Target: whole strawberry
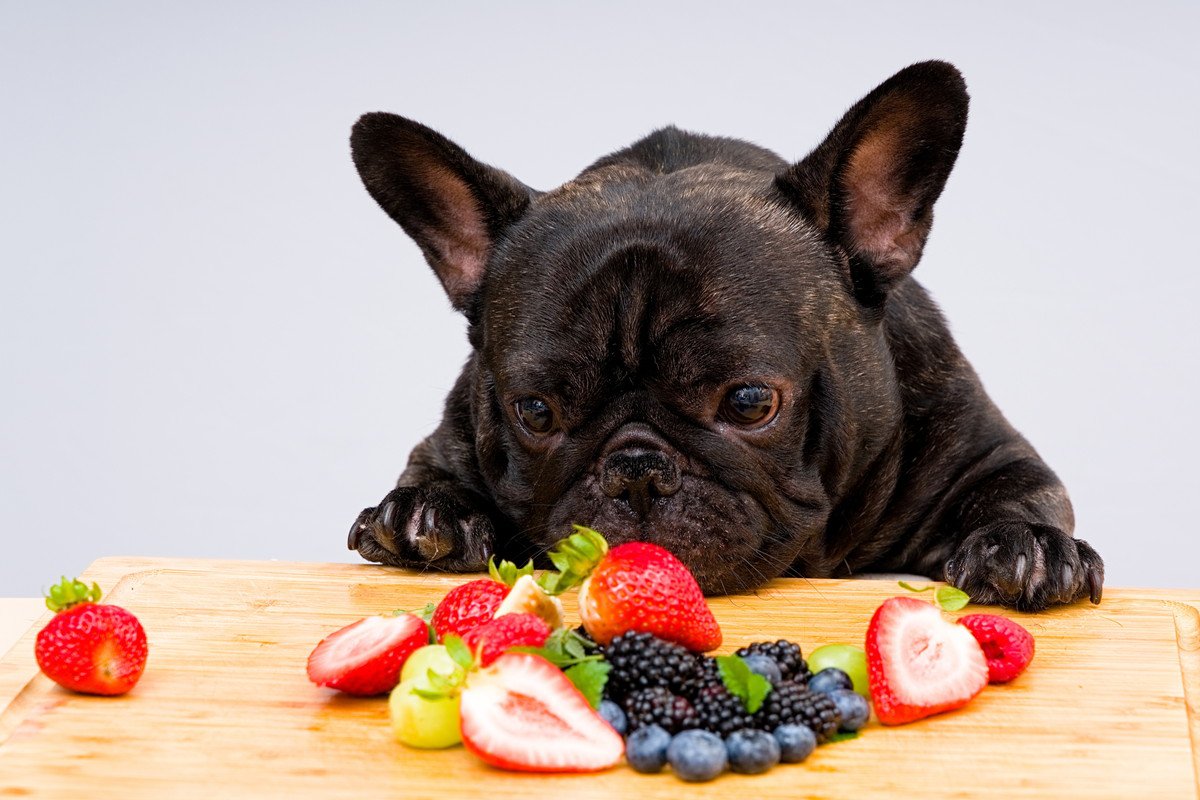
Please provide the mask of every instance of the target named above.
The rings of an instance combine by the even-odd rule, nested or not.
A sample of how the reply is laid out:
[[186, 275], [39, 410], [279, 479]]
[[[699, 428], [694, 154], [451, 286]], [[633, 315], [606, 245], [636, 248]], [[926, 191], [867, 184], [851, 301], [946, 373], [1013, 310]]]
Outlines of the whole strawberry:
[[579, 599], [580, 615], [587, 633], [599, 644], [606, 645], [616, 636], [629, 631], [646, 632], [698, 652], [708, 651], [719, 647], [722, 641], [721, 631], [694, 577], [684, 564], [666, 549], [647, 542], [629, 542], [610, 549], [599, 532], [576, 525], [576, 533], [564, 540], [549, 554], [559, 573], [547, 579], [547, 590], [553, 594], [581, 582]]
[[132, 689], [143, 673], [147, 658], [147, 639], [141, 624], [133, 614], [117, 606], [98, 603], [102, 592], [95, 582], [90, 588], [81, 581], [63, 578], [60, 583], [51, 587], [47, 594], [46, 606], [57, 614], [38, 634], [35, 652], [38, 665], [45, 674], [64, 688], [79, 692], [100, 695], [120, 695]]
[[479, 659], [481, 666], [488, 666], [510, 648], [519, 646], [532, 647], [542, 647], [552, 632], [550, 626], [541, 618], [533, 614], [521, 613], [500, 615], [488, 622], [473, 629], [463, 637], [464, 643], [473, 651], [480, 649]]

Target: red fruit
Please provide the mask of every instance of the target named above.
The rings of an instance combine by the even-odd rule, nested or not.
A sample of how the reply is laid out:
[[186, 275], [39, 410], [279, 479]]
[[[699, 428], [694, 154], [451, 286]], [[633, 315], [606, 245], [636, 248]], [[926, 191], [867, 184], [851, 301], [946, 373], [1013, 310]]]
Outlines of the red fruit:
[[463, 636], [474, 628], [491, 620], [501, 603], [510, 591], [511, 587], [502, 582], [490, 579], [477, 579], [461, 585], [449, 591], [436, 608], [430, 621], [440, 643], [446, 636], [452, 634]]
[[593, 710], [582, 694], [560, 670], [539, 656], [523, 653], [508, 653], [501, 656], [491, 665], [471, 675], [460, 699], [461, 733], [465, 747], [491, 765], [507, 769], [538, 772], [583, 772], [603, 770], [616, 764], [622, 757], [624, 746], [621, 736]]
[[1001, 616], [986, 614], [973, 614], [962, 617], [957, 621], [971, 631], [984, 653], [987, 663], [990, 683], [1002, 683], [1010, 681], [1022, 673], [1034, 657], [1035, 642], [1031, 634], [1017, 622]]
[[314, 683], [355, 695], [368, 696], [388, 692], [397, 685], [403, 664], [410, 654], [430, 641], [428, 628], [423, 620], [411, 613], [395, 616], [370, 616], [344, 627], [324, 638], [312, 651], [307, 662], [308, 676]]
[[90, 588], [78, 581], [64, 580], [50, 590], [47, 606], [57, 614], [37, 635], [35, 651], [37, 663], [43, 672], [61, 686], [74, 691], [99, 695], [118, 695], [127, 692], [138, 682], [145, 668], [148, 647], [144, 629], [134, 615], [121, 607], [94, 602], [100, 598], [100, 588], [95, 584]]
[[935, 605], [910, 597], [897, 597], [884, 602], [875, 612], [868, 628], [866, 646], [872, 701], [879, 720], [886, 725], [901, 724], [964, 706], [987, 685], [988, 670], [983, 651], [968, 630], [947, 620]]
[[697, 582], [685, 565], [664, 548], [645, 542], [632, 542], [617, 546], [607, 552], [580, 588], [580, 614], [586, 630], [596, 642], [606, 645], [615, 637], [630, 630], [647, 632], [699, 652], [715, 649], [722, 643], [722, 634]]
[[502, 615], [469, 631], [462, 639], [473, 653], [481, 645], [479, 660], [482, 666], [487, 666], [493, 662], [509, 648], [520, 646], [541, 647], [545, 642], [551, 633], [551, 627], [537, 615], [526, 613]]

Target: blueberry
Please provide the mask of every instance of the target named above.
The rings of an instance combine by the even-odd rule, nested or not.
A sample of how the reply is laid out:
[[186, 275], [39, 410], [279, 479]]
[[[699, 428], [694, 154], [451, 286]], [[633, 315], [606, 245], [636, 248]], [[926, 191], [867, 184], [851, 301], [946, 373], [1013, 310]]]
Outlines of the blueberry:
[[713, 733], [697, 729], [690, 729], [678, 733], [671, 741], [667, 751], [667, 759], [674, 773], [682, 780], [692, 782], [701, 782], [714, 779], [724, 771], [727, 765], [727, 753], [725, 744], [720, 737]]
[[775, 728], [774, 737], [780, 748], [781, 760], [785, 763], [798, 763], [803, 761], [816, 749], [817, 741], [815, 733], [805, 725], [791, 724], [785, 724]]
[[657, 725], [650, 725], [638, 729], [629, 736], [626, 742], [626, 758], [630, 766], [636, 771], [642, 773], [655, 773], [660, 771], [667, 761], [668, 755], [668, 747], [672, 742], [672, 737], [666, 730]]
[[746, 774], [759, 774], [767, 771], [780, 762], [781, 756], [781, 747], [773, 736], [765, 731], [753, 729], [741, 729], [731, 734], [725, 741], [731, 771]]
[[759, 654], [752, 654], [743, 657], [743, 661], [750, 670], [768, 679], [773, 686], [778, 685], [782, 680], [782, 673], [777, 663], [771, 658], [765, 655]]
[[868, 721], [870, 714], [870, 708], [866, 699], [852, 690], [842, 689], [830, 692], [828, 696], [834, 701], [837, 706], [841, 721], [840, 730], [852, 732], [859, 730]]
[[811, 691], [828, 694], [839, 689], [853, 689], [853, 684], [848, 674], [841, 669], [830, 667], [817, 672], [809, 681], [808, 686]]
[[602, 700], [599, 706], [598, 711], [599, 715], [607, 721], [619, 734], [623, 735], [626, 733], [628, 725], [626, 714], [620, 706], [611, 700]]

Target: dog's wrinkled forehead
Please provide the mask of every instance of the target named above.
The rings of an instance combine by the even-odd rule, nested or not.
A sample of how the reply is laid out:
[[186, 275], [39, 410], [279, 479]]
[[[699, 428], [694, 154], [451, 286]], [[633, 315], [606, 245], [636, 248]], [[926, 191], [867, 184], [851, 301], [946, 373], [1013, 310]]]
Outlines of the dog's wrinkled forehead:
[[835, 267], [815, 232], [779, 199], [770, 174], [711, 163], [662, 175], [622, 163], [597, 169], [537, 199], [496, 255], [485, 291], [506, 303], [485, 303], [485, 347], [502, 373], [534, 380], [536, 372], [556, 381], [602, 364], [608, 378], [651, 373], [678, 386], [699, 385], [795, 368], [797, 351], [815, 345], [823, 325], [837, 306], [851, 307]]

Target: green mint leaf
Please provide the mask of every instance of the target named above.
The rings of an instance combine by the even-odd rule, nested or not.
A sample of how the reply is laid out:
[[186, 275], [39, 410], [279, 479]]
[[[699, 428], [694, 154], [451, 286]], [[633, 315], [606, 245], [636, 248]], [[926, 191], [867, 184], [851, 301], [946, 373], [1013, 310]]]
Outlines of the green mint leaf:
[[768, 678], [750, 671], [747, 686], [748, 694], [744, 701], [748, 713], [755, 714], [761, 707], [766, 697], [772, 689], [772, 685]]
[[586, 698], [593, 709], [598, 708], [601, 701], [611, 665], [603, 661], [584, 661], [568, 668], [563, 672], [566, 676]]
[[834, 734], [827, 738], [826, 744], [830, 744], [854, 739], [858, 738], [860, 734], [858, 731], [842, 731]]
[[919, 593], [931, 590], [935, 588], [932, 584], [922, 588], [918, 588], [905, 581], [899, 581], [898, 583], [900, 587], [908, 591]]
[[474, 655], [460, 637], [453, 635], [449, 635], [442, 641], [447, 650], [448, 655], [464, 670], [470, 670], [475, 661]]
[[735, 655], [717, 656], [718, 670], [723, 682], [730, 693], [742, 700], [744, 704], [748, 705], [750, 696], [749, 677], [752, 673], [741, 658]]
[[943, 610], [948, 611], [956, 611], [965, 607], [970, 601], [969, 595], [961, 590], [949, 585], [944, 585], [937, 589], [935, 595], [936, 600]]

